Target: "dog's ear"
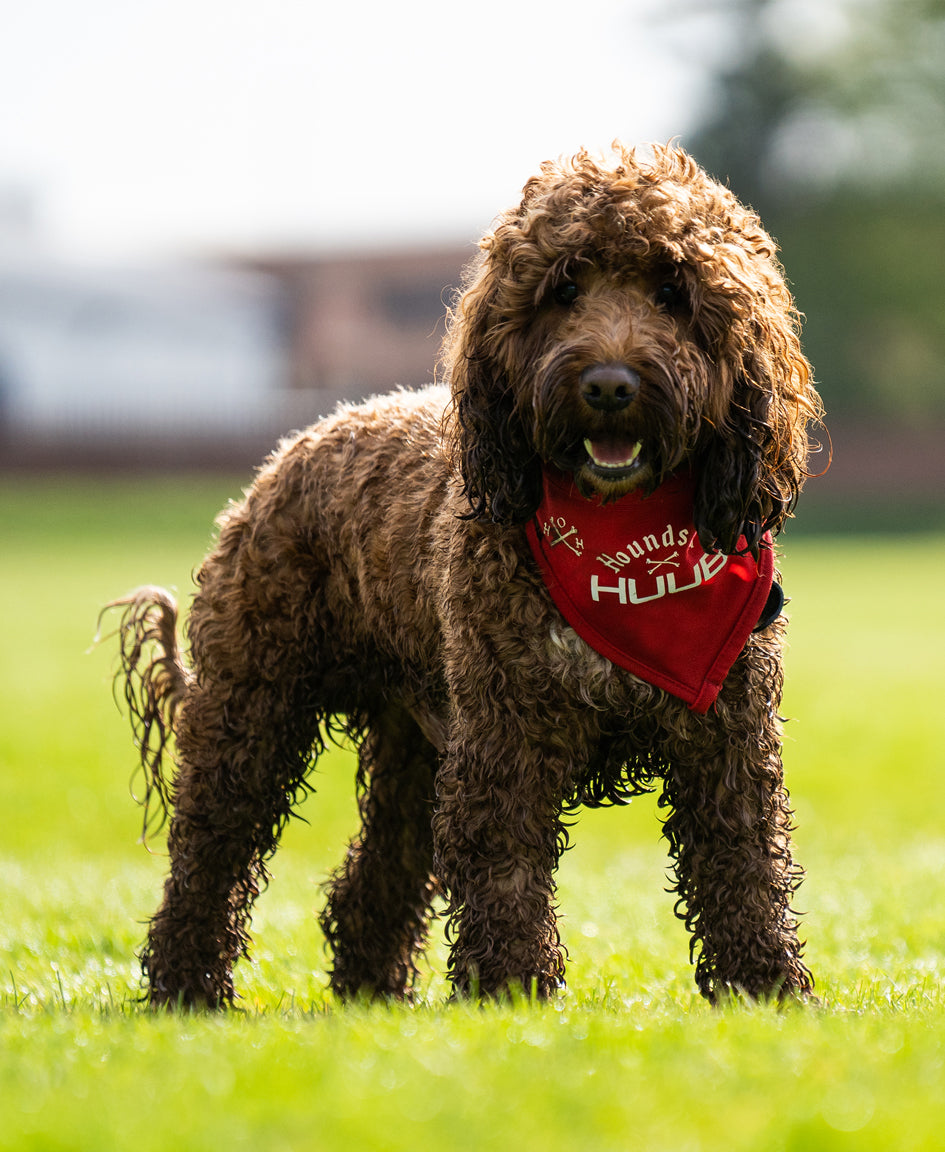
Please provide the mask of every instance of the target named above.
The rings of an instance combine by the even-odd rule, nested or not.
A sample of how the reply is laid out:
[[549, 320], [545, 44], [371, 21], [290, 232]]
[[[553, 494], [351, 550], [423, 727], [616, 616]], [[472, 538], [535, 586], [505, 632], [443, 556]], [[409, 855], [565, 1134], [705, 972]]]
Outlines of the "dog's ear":
[[722, 391], [728, 395], [727, 411], [705, 439], [700, 450], [695, 508], [695, 522], [703, 548], [731, 554], [741, 550], [756, 553], [766, 531], [776, 536], [791, 513], [807, 473], [808, 424], [821, 416], [820, 400], [813, 386], [810, 366], [801, 350], [796, 313], [786, 287], [780, 285], [777, 304], [759, 305], [757, 296], [748, 311], [749, 319], [739, 326], [741, 337], [718, 362], [724, 378]]
[[480, 259], [467, 271], [467, 285], [451, 314], [442, 360], [452, 394], [452, 403], [446, 419], [445, 438], [452, 461], [462, 477], [464, 494], [471, 505], [468, 517], [507, 523], [524, 523], [534, 514], [541, 497], [541, 463], [517, 410], [514, 384], [498, 353], [504, 339], [507, 352], [515, 330], [508, 317], [503, 318], [497, 304], [498, 291], [496, 265], [499, 259], [494, 244], [486, 243]]

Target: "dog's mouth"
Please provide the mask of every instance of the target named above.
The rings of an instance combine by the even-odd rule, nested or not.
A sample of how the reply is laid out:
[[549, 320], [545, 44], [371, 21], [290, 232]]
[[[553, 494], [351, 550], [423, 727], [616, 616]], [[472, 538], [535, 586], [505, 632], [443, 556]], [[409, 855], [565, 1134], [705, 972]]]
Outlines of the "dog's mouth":
[[611, 437], [599, 439], [585, 439], [583, 443], [588, 459], [584, 467], [604, 479], [619, 481], [630, 477], [642, 467], [641, 452], [643, 442]]

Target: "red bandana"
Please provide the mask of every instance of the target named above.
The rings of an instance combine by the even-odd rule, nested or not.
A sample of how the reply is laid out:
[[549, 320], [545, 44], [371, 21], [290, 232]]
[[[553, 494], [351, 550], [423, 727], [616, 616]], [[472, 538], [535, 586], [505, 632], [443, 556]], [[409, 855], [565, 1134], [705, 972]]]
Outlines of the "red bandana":
[[773, 552], [768, 534], [758, 558], [704, 552], [693, 524], [694, 479], [689, 472], [678, 472], [647, 497], [634, 490], [610, 505], [580, 496], [569, 476], [545, 470], [543, 500], [527, 529], [528, 539], [552, 599], [569, 624], [596, 651], [650, 683], [684, 700], [696, 713], [705, 713], [715, 700], [727, 674], [761, 616], [773, 581]]

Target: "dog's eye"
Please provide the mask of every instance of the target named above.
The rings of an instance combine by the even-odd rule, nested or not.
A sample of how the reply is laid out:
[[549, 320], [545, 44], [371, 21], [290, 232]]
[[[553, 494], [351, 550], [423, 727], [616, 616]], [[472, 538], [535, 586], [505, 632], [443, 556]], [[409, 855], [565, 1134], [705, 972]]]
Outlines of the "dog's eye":
[[669, 281], [660, 285], [656, 292], [656, 299], [658, 303], [668, 308], [675, 306], [681, 299], [681, 290], [674, 284]]
[[564, 281], [555, 286], [553, 293], [555, 300], [562, 305], [569, 306], [574, 303], [580, 294], [580, 290], [577, 284], [571, 281]]

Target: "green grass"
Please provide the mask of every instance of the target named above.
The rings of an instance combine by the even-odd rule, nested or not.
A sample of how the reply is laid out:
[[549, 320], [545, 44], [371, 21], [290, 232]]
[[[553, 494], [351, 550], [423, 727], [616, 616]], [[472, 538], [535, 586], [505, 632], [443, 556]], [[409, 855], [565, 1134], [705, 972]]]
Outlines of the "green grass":
[[205, 479], [131, 483], [14, 481], [0, 480], [0, 854], [5, 878], [0, 923], [0, 1149], [407, 1149], [780, 1150], [941, 1148], [945, 1116], [945, 758], [941, 746], [944, 537], [789, 538], [783, 565], [793, 624], [785, 709], [792, 717], [784, 756], [798, 821], [797, 847], [809, 877], [797, 897], [822, 1006], [796, 1011], [737, 1004], [713, 1011], [694, 995], [684, 930], [673, 916], [654, 800], [582, 816], [559, 874], [562, 929], [571, 954], [568, 993], [552, 1005], [471, 1006], [445, 1003], [444, 948], [437, 932], [419, 1007], [337, 1006], [325, 992], [325, 958], [315, 920], [321, 884], [355, 827], [351, 753], [334, 752], [319, 764], [318, 790], [286, 835], [254, 922], [254, 961], [236, 972], [245, 1011], [224, 1016], [154, 1017], [137, 1007], [138, 971], [133, 957], [159, 893], [165, 861], [136, 844], [141, 815], [128, 793], [134, 756], [127, 727], [110, 696], [114, 643], [89, 651], [100, 604], [142, 581], [176, 585], [186, 600], [191, 571], [209, 542], [212, 516], [240, 484]]

